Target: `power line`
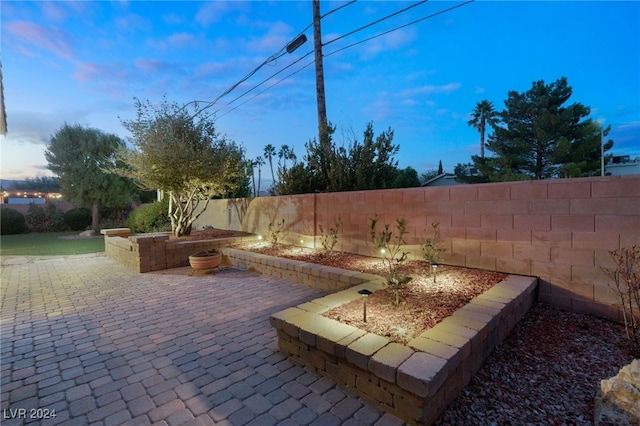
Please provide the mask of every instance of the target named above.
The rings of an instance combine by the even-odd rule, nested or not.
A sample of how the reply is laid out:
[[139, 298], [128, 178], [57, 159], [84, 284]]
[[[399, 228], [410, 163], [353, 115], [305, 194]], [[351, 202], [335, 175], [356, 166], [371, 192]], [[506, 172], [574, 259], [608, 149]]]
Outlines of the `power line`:
[[297, 70], [291, 73], [254, 95], [223, 114], [219, 117], [222, 117], [232, 112], [241, 106], [247, 103], [258, 96], [275, 86], [280, 84], [285, 80], [300, 72], [311, 65], [316, 61], [312, 60]]
[[[410, 22], [375, 35], [336, 50], [324, 55], [326, 57], [363, 43], [409, 26], [437, 16], [466, 5], [473, 2], [475, 0], [470, 0], [461, 3], [431, 14]], [[341, 36], [322, 45], [327, 45], [333, 42], [346, 37], [399, 14], [423, 3], [429, 0], [425, 0], [402, 9]], [[221, 115], [222, 117], [235, 110], [283, 81], [300, 72], [315, 62], [311, 61], [295, 71], [289, 74], [273, 84]], [[240, 95], [226, 105], [230, 105], [273, 78], [274, 77], [297, 63], [314, 52], [313, 50], [307, 53], [300, 58], [279, 71], [271, 75], [267, 78], [250, 89]], [[324, 17], [349, 5], [353, 4], [357, 0], [353, 0], [323, 15]], [[300, 34], [304, 33], [311, 25], [309, 25]], [[214, 103], [223, 96], [222, 94]], [[220, 111], [216, 110], [214, 114]]]
[[293, 66], [314, 52], [313, 49], [295, 61], [265, 79], [261, 82], [256, 85], [252, 88], [246, 91], [231, 101], [227, 105], [232, 104], [234, 102], [268, 81], [272, 78], [276, 76], [287, 69]]
[[325, 46], [341, 39], [349, 36], [355, 33], [363, 30], [390, 18], [413, 8], [427, 2], [429, 0], [423, 0], [412, 5], [400, 10], [393, 13], [361, 27], [347, 33], [341, 36], [331, 40], [322, 45]]
[[[286, 49], [295, 42], [290, 42], [268, 58], [252, 71], [212, 101], [201, 101], [197, 100], [191, 101], [184, 105], [180, 110], [185, 109], [188, 105], [201, 103], [205, 103], [205, 106], [197, 111], [194, 116], [211, 107], [223, 97], [231, 92], [254, 75], [259, 70], [268, 63], [276, 61], [287, 53], [291, 53]], [[352, 0], [347, 3], [340, 6], [326, 13], [323, 17], [327, 16], [340, 10], [356, 2], [358, 0]], [[292, 39], [295, 41], [305, 33], [314, 23], [311, 23], [300, 32]], [[298, 60], [289, 65], [270, 77], [269, 79], [285, 70], [313, 52], [311, 51]], [[268, 79], [255, 86], [232, 101], [229, 104], [258, 87], [268, 80]]]
[[[338, 11], [345, 7], [346, 7], [356, 2], [358, 0], [351, 0], [351, 1], [328, 12], [323, 15], [320, 16], [321, 19], [332, 14], [333, 13]], [[306, 28], [308, 28], [313, 24], [311, 24]]]
[[[401, 29], [406, 27], [431, 18], [450, 11], [459, 7], [461, 7], [473, 2], [475, 0], [469, 0], [465, 2], [448, 8], [432, 14], [421, 18], [400, 26], [383, 32], [359, 41], [324, 55], [326, 57], [355, 46], [357, 45], [371, 40]], [[336, 40], [332, 40], [332, 42]]]

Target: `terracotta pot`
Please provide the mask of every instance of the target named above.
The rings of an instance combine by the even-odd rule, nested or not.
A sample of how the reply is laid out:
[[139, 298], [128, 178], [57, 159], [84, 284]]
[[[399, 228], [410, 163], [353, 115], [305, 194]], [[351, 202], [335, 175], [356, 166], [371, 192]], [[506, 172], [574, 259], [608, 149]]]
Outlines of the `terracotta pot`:
[[222, 252], [215, 250], [205, 251], [197, 253], [193, 255], [189, 256], [189, 262], [191, 266], [194, 270], [208, 270], [213, 269], [220, 265], [222, 258]]

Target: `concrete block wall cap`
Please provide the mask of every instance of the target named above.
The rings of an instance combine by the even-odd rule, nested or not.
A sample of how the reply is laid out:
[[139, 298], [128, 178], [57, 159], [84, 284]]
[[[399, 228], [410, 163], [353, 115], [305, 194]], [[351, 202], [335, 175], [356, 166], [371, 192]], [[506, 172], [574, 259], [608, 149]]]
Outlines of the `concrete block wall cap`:
[[506, 279], [502, 281], [506, 285], [520, 289], [525, 289], [531, 286], [535, 286], [537, 283], [537, 277], [529, 276], [509, 275]]
[[466, 305], [456, 311], [452, 315], [454, 318], [455, 316], [468, 318], [478, 323], [482, 323], [486, 325], [492, 323], [495, 318], [489, 315], [480, 313], [469, 309], [466, 306]]
[[282, 322], [289, 321], [293, 317], [301, 314], [307, 312], [303, 310], [296, 307], [291, 307], [275, 313], [270, 316], [270, 320], [273, 320], [277, 322]]
[[504, 298], [504, 299], [513, 300], [518, 297], [520, 293], [517, 289], [513, 287], [508, 284], [503, 284], [503, 282], [500, 282], [488, 290], [484, 293], [488, 296], [496, 296]]
[[465, 327], [458, 324], [449, 318], [446, 318], [438, 324], [432, 328], [440, 332], [449, 334], [460, 337], [465, 338], [470, 340], [476, 338], [479, 334], [477, 330]]
[[126, 232], [130, 232], [130, 229], [128, 228], [112, 228], [108, 229], [101, 229], [100, 233], [103, 235], [117, 234], [121, 234]]
[[454, 367], [458, 366], [462, 357], [461, 352], [458, 348], [449, 345], [445, 343], [430, 339], [422, 337], [412, 340], [412, 347], [418, 350], [438, 357], [452, 362]]
[[489, 294], [485, 292], [476, 297], [480, 300], [488, 301], [498, 303], [504, 305], [511, 303], [513, 299], [511, 298], [502, 297], [498, 295], [494, 294]]
[[316, 334], [326, 329], [333, 327], [337, 324], [337, 321], [327, 318], [317, 314], [301, 310], [302, 312], [298, 314], [290, 316], [286, 321], [295, 326], [308, 332]]
[[314, 303], [316, 303], [327, 306], [330, 309], [339, 306], [357, 299], [361, 297], [356, 291], [352, 294], [348, 291], [339, 291], [341, 292], [331, 294], [314, 300]]
[[478, 305], [489, 307], [500, 311], [501, 310], [505, 308], [508, 304], [508, 302], [502, 302], [494, 300], [492, 300], [489, 298], [484, 298], [480, 296], [477, 296], [470, 301], [470, 303], [474, 303]]
[[312, 302], [307, 302], [296, 306], [298, 307], [298, 308], [312, 313], [321, 314], [329, 310], [327, 306], [316, 303], [314, 302], [316, 301], [310, 301]]
[[470, 338], [460, 334], [454, 334], [447, 332], [448, 328], [443, 327], [439, 328], [433, 327], [408, 342], [408, 346], [418, 349], [425, 344], [419, 339], [428, 339], [440, 342], [456, 348], [463, 348], [464, 346], [469, 344]]
[[146, 235], [142, 234], [144, 235], [130, 236], [129, 235], [129, 239], [133, 242], [142, 243], [150, 243], [154, 241], [154, 237]]
[[347, 361], [352, 363], [365, 370], [367, 370], [370, 357], [391, 342], [388, 339], [372, 333], [366, 333], [348, 345], [345, 351], [345, 357]]
[[358, 334], [356, 338], [360, 336], [360, 333], [357, 332], [362, 331], [356, 327], [346, 324], [341, 323], [336, 321], [333, 327], [324, 329], [319, 332], [318, 336], [332, 341], [336, 343], [341, 341], [351, 335]]
[[400, 365], [414, 353], [414, 350], [406, 346], [392, 342], [382, 348], [378, 351], [369, 359], [368, 368], [375, 375], [390, 383], [396, 383], [397, 370]]
[[491, 317], [495, 317], [500, 315], [502, 308], [498, 307], [499, 308], [487, 306], [477, 302], [477, 301], [472, 300], [462, 308], [484, 315], [486, 315]]
[[429, 397], [434, 395], [442, 385], [446, 376], [445, 374], [447, 361], [433, 355], [422, 352], [416, 352], [398, 367], [397, 378], [397, 384], [402, 388], [423, 398]]

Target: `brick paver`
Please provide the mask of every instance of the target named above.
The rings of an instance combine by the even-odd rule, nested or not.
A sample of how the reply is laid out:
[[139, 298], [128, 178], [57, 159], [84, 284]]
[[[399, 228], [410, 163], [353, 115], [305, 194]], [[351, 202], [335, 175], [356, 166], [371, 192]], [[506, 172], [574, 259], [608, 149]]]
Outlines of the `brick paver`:
[[189, 276], [188, 267], [139, 275], [101, 255], [84, 255], [59, 258], [3, 257], [1, 271], [2, 292], [0, 296], [2, 344], [0, 348], [2, 425], [6, 426], [28, 424], [91, 424], [115, 425], [178, 424], [207, 425], [333, 424], [398, 425], [402, 422], [357, 397], [349, 391], [294, 363], [277, 350], [276, 334], [269, 324], [270, 314], [321, 296], [321, 292], [270, 277], [233, 269], [225, 269], [214, 274]]

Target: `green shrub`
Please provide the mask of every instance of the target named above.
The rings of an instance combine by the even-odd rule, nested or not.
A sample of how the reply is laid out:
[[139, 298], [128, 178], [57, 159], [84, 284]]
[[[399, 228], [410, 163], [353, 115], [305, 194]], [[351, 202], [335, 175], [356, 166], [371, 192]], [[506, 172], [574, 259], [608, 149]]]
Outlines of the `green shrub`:
[[87, 227], [91, 225], [92, 219], [92, 215], [91, 211], [87, 208], [75, 208], [70, 210], [64, 214], [64, 223], [67, 228], [72, 231], [82, 231], [87, 229]]
[[0, 211], [0, 234], [4, 235], [19, 234], [24, 233], [28, 231], [25, 221], [25, 218], [23, 214], [15, 210], [7, 208], [2, 208]]
[[64, 216], [62, 212], [58, 210], [53, 203], [47, 203], [42, 207], [34, 203], [30, 204], [25, 219], [27, 226], [31, 232], [56, 232], [64, 230]]
[[167, 197], [161, 201], [156, 201], [151, 204], [145, 205], [131, 212], [126, 222], [127, 227], [130, 228], [132, 232], [137, 233], [155, 232], [171, 230], [171, 223], [168, 214], [168, 197]]

